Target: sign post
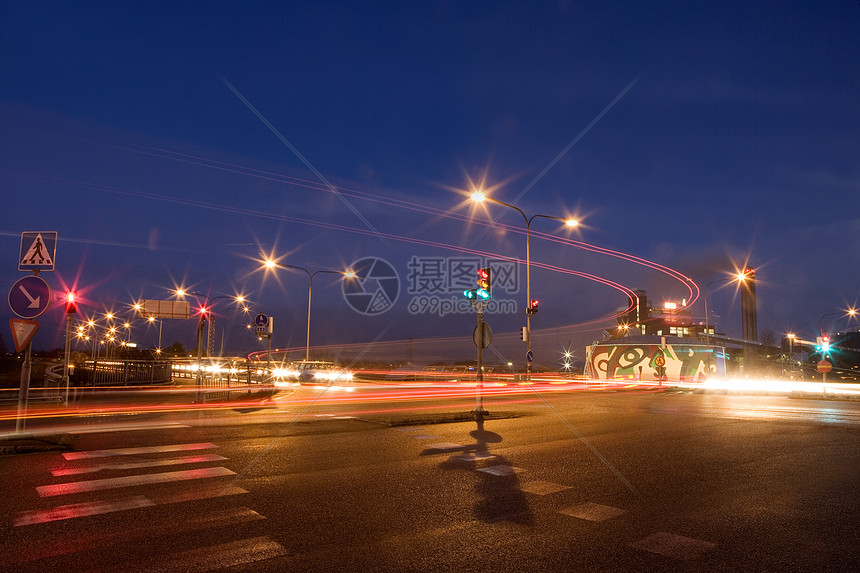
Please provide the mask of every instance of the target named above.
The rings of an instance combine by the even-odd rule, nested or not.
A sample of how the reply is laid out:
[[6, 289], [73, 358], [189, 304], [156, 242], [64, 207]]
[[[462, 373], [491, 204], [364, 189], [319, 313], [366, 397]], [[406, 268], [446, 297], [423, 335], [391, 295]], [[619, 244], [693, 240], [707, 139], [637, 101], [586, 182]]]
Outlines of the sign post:
[[22, 432], [25, 428], [26, 416], [31, 370], [31, 341], [39, 326], [39, 322], [28, 320], [10, 319], [10, 326], [12, 331], [16, 352], [20, 352], [23, 348], [25, 351], [25, 359], [22, 367], [19, 392], [18, 409], [16, 419], [16, 432]]
[[473, 303], [476, 307], [477, 311], [477, 322], [476, 327], [473, 333], [473, 340], [477, 348], [476, 389], [476, 411], [475, 409], [476, 420], [480, 426], [483, 422], [484, 418], [488, 413], [483, 407], [483, 349], [489, 346], [492, 338], [492, 332], [489, 326], [483, 322], [483, 317], [484, 303], [478, 300]]
[[31, 319], [41, 316], [51, 304], [51, 290], [46, 281], [38, 276], [40, 271], [54, 271], [57, 236], [57, 231], [23, 232], [21, 238], [18, 271], [33, 271], [33, 275], [24, 277], [15, 282], [8, 296], [9, 305], [12, 311], [23, 320], [11, 319], [10, 324], [17, 353], [24, 349], [25, 355], [21, 373], [17, 416], [16, 421], [16, 432], [24, 432], [32, 365], [31, 357], [32, 339], [38, 329], [39, 324]]
[[833, 364], [826, 360], [821, 360], [817, 362], [816, 367], [817, 371], [822, 374], [822, 382], [826, 384], [827, 377], [827, 373], [833, 369]]

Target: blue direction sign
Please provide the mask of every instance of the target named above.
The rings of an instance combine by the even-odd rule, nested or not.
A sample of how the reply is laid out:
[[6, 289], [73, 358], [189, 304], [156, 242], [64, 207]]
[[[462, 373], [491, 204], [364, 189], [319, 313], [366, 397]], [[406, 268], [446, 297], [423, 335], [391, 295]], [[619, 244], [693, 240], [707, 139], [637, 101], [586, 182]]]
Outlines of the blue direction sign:
[[43, 232], [26, 232], [22, 233], [18, 270], [25, 271], [30, 270], [53, 271], [56, 249], [57, 237], [58, 233], [55, 231], [45, 231]]
[[16, 281], [9, 293], [9, 306], [14, 313], [23, 319], [32, 319], [40, 316], [49, 308], [51, 301], [51, 289], [45, 280], [37, 276], [27, 276]]
[[264, 314], [260, 313], [255, 317], [254, 321], [256, 326], [259, 327], [263, 327], [267, 326], [268, 322], [268, 316]]

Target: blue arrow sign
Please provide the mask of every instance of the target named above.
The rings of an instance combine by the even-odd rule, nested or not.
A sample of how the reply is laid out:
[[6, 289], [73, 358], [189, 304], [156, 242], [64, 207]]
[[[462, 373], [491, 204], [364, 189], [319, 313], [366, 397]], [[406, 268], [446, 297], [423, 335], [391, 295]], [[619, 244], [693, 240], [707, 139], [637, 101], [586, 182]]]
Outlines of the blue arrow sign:
[[24, 319], [32, 319], [42, 315], [47, 310], [51, 303], [51, 289], [45, 280], [37, 276], [27, 276], [16, 281], [9, 293], [9, 306], [15, 314]]

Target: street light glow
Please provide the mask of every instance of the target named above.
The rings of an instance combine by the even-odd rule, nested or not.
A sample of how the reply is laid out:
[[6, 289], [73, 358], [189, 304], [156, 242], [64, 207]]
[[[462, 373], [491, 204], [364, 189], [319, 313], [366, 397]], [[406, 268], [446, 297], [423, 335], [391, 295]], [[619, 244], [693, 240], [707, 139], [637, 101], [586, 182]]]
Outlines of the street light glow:
[[482, 191], [476, 190], [470, 196], [471, 200], [475, 202], [481, 202], [485, 200], [486, 199], [486, 195]]
[[579, 224], [578, 220], [572, 219], [567, 219], [565, 222], [566, 226], [571, 227], [575, 227], [579, 225]]

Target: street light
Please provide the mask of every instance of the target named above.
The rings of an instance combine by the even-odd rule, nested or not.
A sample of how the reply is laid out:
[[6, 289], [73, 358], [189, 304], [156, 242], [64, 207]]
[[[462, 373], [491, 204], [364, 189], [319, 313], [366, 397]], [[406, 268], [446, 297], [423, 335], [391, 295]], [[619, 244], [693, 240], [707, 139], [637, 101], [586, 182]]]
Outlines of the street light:
[[793, 368], [794, 364], [793, 357], [793, 343], [796, 338], [796, 334], [792, 333], [786, 333], [786, 337], [789, 343], [789, 349], [788, 358], [790, 366], [789, 373], [789, 378], [793, 380]]
[[[822, 326], [822, 322], [824, 318], [832, 316], [836, 316], [849, 317], [849, 323], [851, 319], [857, 315], [857, 311], [854, 307], [837, 312], [827, 313], [821, 316], [818, 321], [818, 328], [820, 337], [826, 335]], [[828, 332], [829, 335], [829, 329]]]
[[579, 222], [573, 219], [554, 216], [537, 214], [529, 217], [518, 207], [488, 196], [480, 190], [475, 190], [470, 197], [475, 203], [480, 203], [486, 200], [515, 210], [521, 214], [526, 224], [526, 255], [527, 289], [526, 296], [527, 302], [526, 306], [527, 322], [526, 328], [527, 356], [527, 376], [530, 380], [532, 351], [531, 344], [531, 329], [530, 327], [531, 317], [537, 310], [532, 301], [530, 287], [530, 226], [532, 221], [536, 218], [541, 218], [557, 220], [563, 222], [569, 227], [574, 227], [578, 226]]
[[307, 274], [309, 280], [308, 291], [307, 318], [306, 351], [305, 358], [305, 362], [309, 361], [309, 350], [311, 315], [312, 287], [314, 277], [318, 274], [335, 274], [343, 276], [345, 278], [352, 278], [356, 275], [351, 271], [318, 270], [312, 272], [302, 267], [298, 266], [281, 263], [269, 258], [264, 261], [264, 266], [269, 269], [274, 269], [278, 267], [283, 267], [301, 271]]
[[[202, 293], [190, 291], [186, 291], [181, 288], [175, 291], [175, 294], [180, 297], [191, 295], [205, 298], [205, 303], [199, 307], [200, 318], [198, 322], [197, 343], [197, 360], [196, 383], [196, 391], [195, 402], [205, 401], [205, 395], [201, 393], [202, 383], [202, 334], [206, 319], [206, 313], [212, 313], [212, 306], [216, 300], [227, 298], [232, 298], [237, 301], [244, 301], [244, 297], [240, 295], [219, 295], [214, 297]], [[213, 325], [210, 321], [210, 333]], [[207, 354], [212, 354], [207, 349]]]
[[705, 323], [706, 345], [710, 346], [710, 331], [707, 294], [709, 287], [713, 284], [736, 281], [736, 282], [741, 283], [745, 281], [747, 276], [744, 272], [739, 272], [727, 278], [717, 279], [711, 281], [706, 284], [703, 290], [703, 296], [705, 311]]
[[707, 299], [708, 288], [713, 284], [735, 281], [739, 283], [744, 282], [747, 277], [746, 273], [739, 272], [727, 278], [717, 279], [708, 282], [703, 289], [703, 296], [705, 315], [705, 327], [707, 354], [708, 362], [707, 366], [708, 370], [708, 375], [710, 375], [711, 363], [710, 338], [710, 331], [708, 305], [708, 297]]

